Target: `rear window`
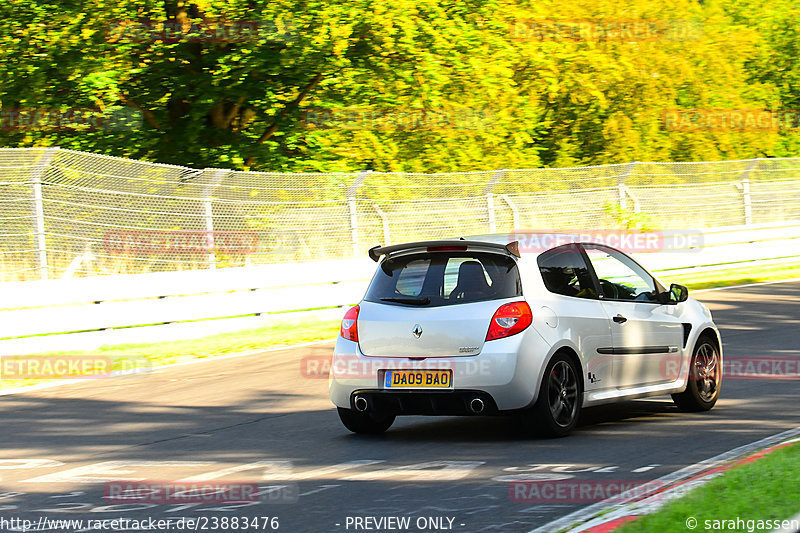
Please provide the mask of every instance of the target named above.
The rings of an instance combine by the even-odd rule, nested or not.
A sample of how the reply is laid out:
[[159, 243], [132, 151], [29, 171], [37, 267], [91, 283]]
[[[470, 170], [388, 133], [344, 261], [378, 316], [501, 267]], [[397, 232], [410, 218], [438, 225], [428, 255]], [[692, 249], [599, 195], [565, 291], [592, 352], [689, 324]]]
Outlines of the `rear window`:
[[517, 297], [522, 295], [520, 278], [516, 263], [511, 257], [492, 253], [443, 252], [439, 253], [412, 254], [384, 260], [380, 265], [365, 296], [366, 301], [392, 304], [430, 307]]

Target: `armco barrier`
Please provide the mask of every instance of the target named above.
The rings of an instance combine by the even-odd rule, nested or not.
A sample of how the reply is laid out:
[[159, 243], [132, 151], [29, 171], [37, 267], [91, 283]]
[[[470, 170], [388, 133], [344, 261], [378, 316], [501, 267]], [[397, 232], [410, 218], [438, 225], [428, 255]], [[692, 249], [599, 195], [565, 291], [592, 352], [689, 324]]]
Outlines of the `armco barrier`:
[[11, 283], [3, 284], [4, 294], [0, 308], [0, 352], [3, 340], [25, 336], [95, 330], [174, 322], [294, 311], [337, 306], [358, 300], [375, 264], [368, 259], [349, 260], [177, 272], [172, 272]]
[[[355, 303], [362, 297], [376, 264], [365, 257], [360, 259], [294, 263], [223, 269], [91, 277], [71, 279], [4, 283], [0, 303], [0, 353], [10, 353], [7, 348], [12, 342], [17, 346], [21, 337], [96, 331], [106, 329], [267, 314], [346, 306]], [[674, 276], [698, 270], [800, 261], [800, 221], [783, 223], [716, 228], [702, 232], [704, 246], [680, 251], [632, 254], [645, 266], [658, 275]]]

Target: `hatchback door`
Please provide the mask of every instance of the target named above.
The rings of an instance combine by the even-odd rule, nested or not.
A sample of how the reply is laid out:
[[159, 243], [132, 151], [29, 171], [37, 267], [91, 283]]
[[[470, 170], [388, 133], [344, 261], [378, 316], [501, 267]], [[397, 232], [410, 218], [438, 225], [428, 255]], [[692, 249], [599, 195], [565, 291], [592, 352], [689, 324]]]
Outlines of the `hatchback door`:
[[360, 350], [368, 356], [411, 357], [447, 357], [477, 355], [482, 349], [492, 316], [501, 304], [521, 298], [521, 285], [515, 260], [508, 255], [488, 252], [445, 251], [406, 254], [385, 259], [379, 266], [360, 308], [358, 324]]

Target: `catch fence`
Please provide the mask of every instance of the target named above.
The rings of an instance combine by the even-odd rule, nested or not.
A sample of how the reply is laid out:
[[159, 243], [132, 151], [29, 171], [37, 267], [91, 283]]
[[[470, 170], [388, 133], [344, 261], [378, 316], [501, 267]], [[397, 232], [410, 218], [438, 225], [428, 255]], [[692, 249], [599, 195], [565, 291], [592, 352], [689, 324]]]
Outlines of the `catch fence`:
[[356, 173], [276, 173], [187, 168], [53, 148], [0, 149], [0, 282], [261, 265], [292, 261], [313, 261], [360, 257], [373, 245], [491, 233], [533, 230], [639, 229], [648, 230], [702, 229], [800, 219], [800, 158], [760, 159], [701, 163], [648, 162], [556, 169], [520, 169], [434, 174], [366, 172]]

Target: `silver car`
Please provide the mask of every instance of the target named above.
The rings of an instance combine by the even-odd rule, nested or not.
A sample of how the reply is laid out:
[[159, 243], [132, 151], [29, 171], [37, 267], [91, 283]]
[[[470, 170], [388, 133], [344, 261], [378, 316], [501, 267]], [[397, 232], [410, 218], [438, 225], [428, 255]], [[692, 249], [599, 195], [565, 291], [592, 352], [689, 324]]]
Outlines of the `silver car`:
[[345, 314], [335, 347], [330, 374], [330, 395], [346, 428], [357, 433], [384, 433], [399, 415], [519, 415], [530, 430], [549, 436], [565, 436], [575, 427], [581, 408], [620, 400], [669, 394], [682, 411], [710, 410], [718, 399], [721, 383], [722, 354], [720, 335], [706, 306], [689, 297], [685, 286], [674, 284], [667, 288], [625, 253], [597, 243], [573, 242], [520, 255], [518, 243], [487, 242], [476, 240], [449, 240], [411, 243], [372, 248], [368, 255], [379, 264], [363, 300]]

